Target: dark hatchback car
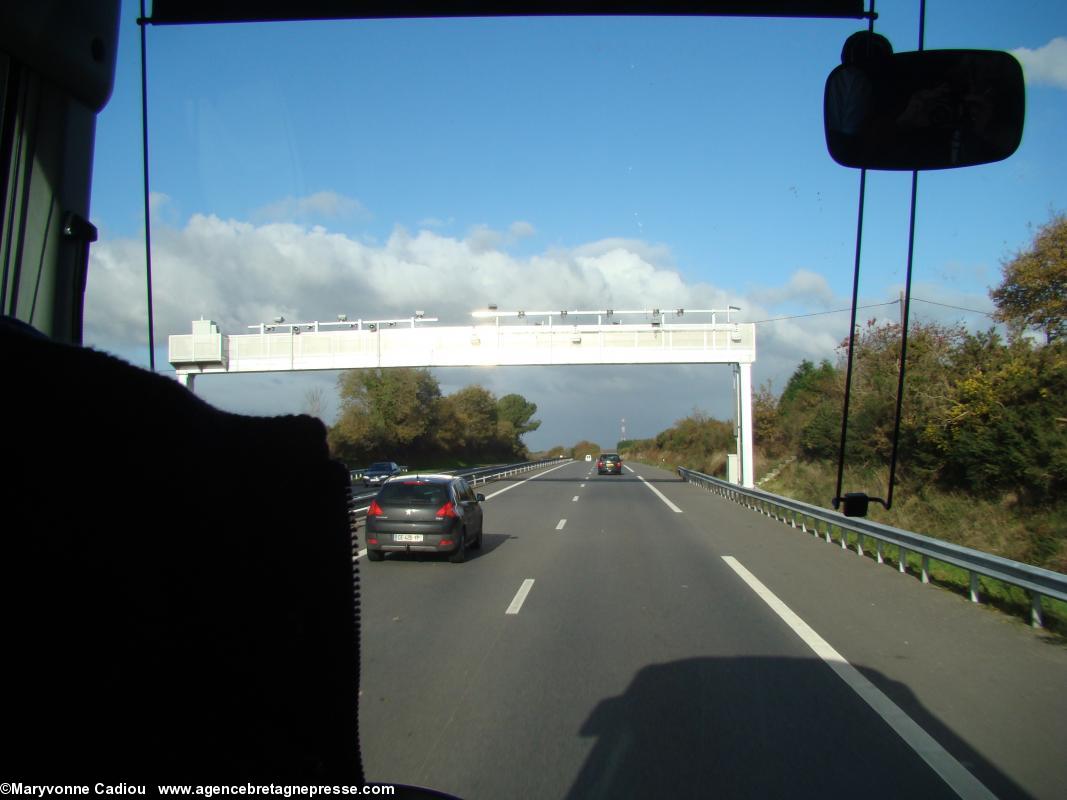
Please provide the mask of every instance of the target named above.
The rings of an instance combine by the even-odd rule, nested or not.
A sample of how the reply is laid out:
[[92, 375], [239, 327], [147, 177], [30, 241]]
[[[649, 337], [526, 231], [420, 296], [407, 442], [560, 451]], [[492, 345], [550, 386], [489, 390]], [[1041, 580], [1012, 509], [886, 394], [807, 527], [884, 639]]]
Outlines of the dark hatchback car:
[[597, 460], [597, 467], [598, 475], [609, 474], [621, 474], [622, 468], [622, 460], [618, 454], [612, 453], [602, 453]]
[[362, 482], [364, 487], [379, 486], [389, 479], [404, 471], [396, 462], [389, 462], [376, 462], [362, 472]]
[[447, 475], [418, 475], [393, 478], [386, 482], [368, 508], [366, 520], [367, 559], [380, 562], [388, 552], [413, 552], [448, 553], [452, 562], [461, 564], [466, 558], [467, 549], [478, 549], [482, 546], [483, 513], [480, 503], [486, 499], [483, 494], [476, 494], [464, 478]]

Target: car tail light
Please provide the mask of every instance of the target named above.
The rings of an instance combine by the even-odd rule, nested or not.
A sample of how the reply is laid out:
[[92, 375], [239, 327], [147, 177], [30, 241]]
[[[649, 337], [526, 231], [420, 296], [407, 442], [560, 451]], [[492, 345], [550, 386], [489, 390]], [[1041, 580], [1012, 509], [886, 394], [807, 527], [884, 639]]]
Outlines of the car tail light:
[[368, 538], [367, 540], [367, 544], [376, 545], [378, 544], [378, 539], [376, 538]]
[[604, 462], [602, 460], [598, 460], [597, 465], [598, 468], [600, 468], [604, 466]]
[[454, 541], [447, 539], [441, 539], [438, 544], [444, 547], [450, 547], [454, 545]]
[[372, 500], [372, 501], [367, 511], [367, 517], [378, 516], [382, 516], [383, 512], [379, 505], [377, 504], [376, 500]]
[[435, 518], [437, 519], [450, 518], [455, 518], [458, 516], [453, 502], [449, 500], [440, 508], [436, 511]]

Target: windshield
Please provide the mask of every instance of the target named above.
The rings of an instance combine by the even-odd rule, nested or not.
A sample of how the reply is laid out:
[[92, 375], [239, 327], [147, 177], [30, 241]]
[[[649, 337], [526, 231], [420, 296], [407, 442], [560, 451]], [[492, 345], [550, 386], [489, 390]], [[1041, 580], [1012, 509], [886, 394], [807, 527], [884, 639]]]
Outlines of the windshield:
[[[839, 165], [828, 152], [823, 97], [846, 40], [868, 20], [666, 16], [383, 19], [148, 28], [148, 105], [156, 363], [218, 409], [244, 414], [317, 417], [332, 457], [366, 473], [399, 469], [372, 456], [393, 454], [406, 478], [385, 483], [376, 502], [440, 508], [449, 499], [444, 485], [405, 480], [410, 473], [466, 476], [487, 501], [460, 505], [447, 545], [412, 537], [368, 542], [362, 504], [353, 510], [362, 607], [361, 745], [369, 779], [427, 786], [467, 798], [975, 796], [1056, 797], [1067, 782], [1060, 744], [1067, 729], [1067, 650], [1042, 640], [1067, 632], [1067, 604], [1043, 584], [1009, 585], [959, 564], [957, 548], [1009, 561], [1028, 578], [1067, 573], [1067, 359], [1063, 323], [1067, 190], [1067, 4], [945, 1], [926, 10], [923, 48], [1000, 49], [1024, 65], [1027, 113], [1021, 146], [1009, 159], [959, 170], [863, 171]], [[92, 210], [101, 237], [92, 247], [85, 310], [86, 344], [147, 364], [138, 25], [126, 4], [115, 94], [97, 124]], [[894, 440], [901, 446], [893, 508], [873, 502], [863, 530], [831, 517], [840, 463], [844, 492], [887, 498]], [[919, 1], [879, 4], [875, 27], [898, 53], [919, 49]], [[218, 343], [214, 362], [170, 360], [169, 336]], [[900, 362], [909, 367], [897, 415]], [[878, 539], [888, 528], [920, 539]], [[933, 539], [944, 561], [917, 549]]]

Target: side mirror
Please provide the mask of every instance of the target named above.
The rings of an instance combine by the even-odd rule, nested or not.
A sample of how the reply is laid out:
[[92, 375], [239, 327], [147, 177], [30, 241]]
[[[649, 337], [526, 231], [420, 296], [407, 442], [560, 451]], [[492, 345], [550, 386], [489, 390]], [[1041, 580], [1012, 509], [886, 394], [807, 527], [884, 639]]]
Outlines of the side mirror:
[[483, 502], [487, 499], [486, 498], [484, 494], [480, 493], [476, 494], [476, 500], [479, 502]]
[[881, 170], [925, 170], [954, 168], [995, 162], [1013, 155], [1021, 140], [1025, 111], [1025, 90], [1022, 69], [1018, 61], [1007, 52], [986, 50], [933, 50], [901, 53], [882, 53], [836, 67], [827, 78], [824, 97], [824, 129], [830, 157], [843, 166]]

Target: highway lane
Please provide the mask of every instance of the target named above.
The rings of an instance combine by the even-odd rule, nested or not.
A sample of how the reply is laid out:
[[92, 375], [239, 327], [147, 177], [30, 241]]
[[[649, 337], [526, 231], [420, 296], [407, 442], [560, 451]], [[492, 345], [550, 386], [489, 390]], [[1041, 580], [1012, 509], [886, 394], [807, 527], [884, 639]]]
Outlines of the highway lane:
[[[485, 551], [462, 566], [427, 557], [393, 557], [373, 566], [362, 561], [364, 610], [361, 727], [367, 774], [373, 780], [421, 784], [471, 799], [480, 797], [781, 796], [956, 797], [940, 777], [743, 582], [722, 556], [737, 556], [802, 615], [816, 611], [814, 627], [851, 661], [876, 649], [852, 616], [836, 612], [846, 591], [859, 592], [882, 576], [851, 577], [868, 565], [686, 484], [659, 470], [637, 468], [681, 513], [676, 512], [633, 475], [596, 477], [587, 462], [574, 462], [509, 490], [487, 501]], [[1041, 781], [1011, 778], [925, 706], [910, 688], [915, 680], [889, 652], [856, 662], [865, 676], [921, 723], [1001, 796], [1026, 796], [1019, 784], [1039, 785]], [[530, 589], [516, 614], [506, 614], [525, 581]], [[889, 597], [917, 593], [883, 581]], [[515, 483], [487, 485], [487, 495]], [[919, 586], [921, 595], [945, 594]]]

